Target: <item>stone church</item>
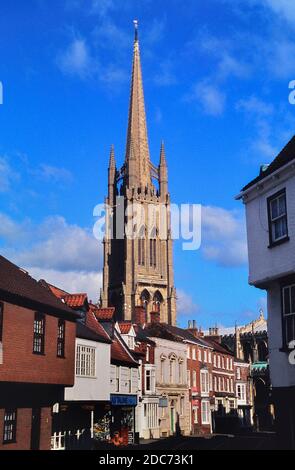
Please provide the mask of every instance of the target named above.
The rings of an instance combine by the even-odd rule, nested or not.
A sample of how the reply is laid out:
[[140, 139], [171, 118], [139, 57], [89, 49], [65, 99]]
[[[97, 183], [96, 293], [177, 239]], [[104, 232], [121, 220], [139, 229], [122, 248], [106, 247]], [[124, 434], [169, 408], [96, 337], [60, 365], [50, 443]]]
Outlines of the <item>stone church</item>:
[[[168, 176], [164, 145], [161, 143], [159, 163], [157, 166], [152, 163], [150, 157], [146, 118], [137, 24], [135, 24], [135, 33], [130, 98], [126, 148], [125, 159], [122, 167], [116, 167], [115, 152], [112, 145], [111, 149], [108, 172], [108, 194], [106, 199], [107, 211], [111, 212], [104, 240], [104, 253], [103, 286], [101, 294], [101, 307], [116, 307], [116, 318], [122, 320], [135, 320], [136, 306], [144, 307], [147, 322], [153, 321], [153, 314], [162, 322], [174, 325], [176, 321], [176, 293], [174, 282], [170, 205], [170, 196], [168, 190]], [[134, 211], [134, 207], [140, 208], [143, 217], [132, 226], [133, 237], [125, 229], [123, 237], [118, 237], [116, 227], [120, 218], [119, 211], [124, 210], [124, 222]]]

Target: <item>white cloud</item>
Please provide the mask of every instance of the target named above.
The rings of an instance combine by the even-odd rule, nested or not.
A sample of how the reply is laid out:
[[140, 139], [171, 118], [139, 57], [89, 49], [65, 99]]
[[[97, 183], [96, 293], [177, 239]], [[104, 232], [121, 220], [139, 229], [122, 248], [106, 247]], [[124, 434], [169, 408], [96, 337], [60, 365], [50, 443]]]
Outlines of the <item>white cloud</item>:
[[102, 285], [102, 273], [97, 271], [62, 271], [37, 267], [32, 267], [28, 266], [27, 269], [30, 275], [38, 280], [40, 279], [44, 279], [48, 282], [70, 293], [80, 293], [84, 292], [88, 294], [88, 299], [96, 303], [99, 299], [100, 289]]
[[87, 78], [92, 76], [97, 70], [97, 63], [92, 57], [90, 52], [89, 47], [84, 39], [80, 38], [75, 38], [64, 51], [60, 52], [57, 58], [57, 63], [62, 72], [66, 74], [73, 75], [77, 75], [81, 78]]
[[292, 79], [295, 72], [295, 46], [294, 42], [286, 38], [282, 37], [279, 35], [274, 38], [266, 48], [266, 55], [267, 63], [268, 67], [273, 75], [277, 78], [282, 79]]
[[226, 97], [224, 93], [217, 87], [209, 82], [205, 80], [196, 84], [192, 93], [188, 98], [190, 100], [195, 100], [201, 105], [204, 112], [206, 114], [214, 116], [220, 116], [223, 112], [225, 107]]
[[219, 207], [205, 206], [202, 209], [202, 244], [201, 249], [203, 254], [206, 259], [213, 261], [222, 266], [233, 267], [240, 266], [246, 264], [248, 259], [247, 254], [246, 230], [244, 216], [242, 211], [228, 210]]
[[36, 170], [32, 170], [32, 173], [41, 178], [50, 181], [57, 183], [59, 182], [66, 183], [72, 181], [73, 177], [72, 173], [68, 170], [64, 168], [60, 167], [57, 167], [46, 164], [41, 164]]
[[36, 279], [43, 279], [70, 292], [87, 292], [92, 300], [97, 301], [101, 284], [102, 254], [102, 245], [94, 237], [91, 230], [67, 223], [63, 217], [49, 217], [39, 224], [34, 224], [28, 218], [22, 222], [16, 222], [8, 216], [0, 213], [0, 237], [5, 243], [1, 250], [2, 254], [13, 262], [27, 270]]
[[[295, 23], [295, 4], [293, 0], [262, 0], [262, 3], [266, 6], [272, 9], [274, 13], [278, 14], [289, 22], [293, 23], [294, 21]], [[261, 4], [261, 0], [259, 0], [260, 5]]]
[[165, 28], [165, 22], [166, 21], [155, 18], [149, 26], [149, 28], [144, 37], [145, 44], [153, 45], [154, 44], [158, 42], [163, 36], [163, 35]]
[[223, 81], [231, 77], [235, 77], [241, 79], [248, 78], [251, 72], [251, 67], [249, 63], [243, 62], [237, 48], [237, 42], [230, 40], [216, 37], [207, 33], [202, 32], [196, 39], [188, 44], [192, 51], [202, 51], [214, 59], [214, 78], [219, 81]]
[[33, 223], [29, 220], [19, 223], [14, 221], [4, 214], [0, 214], [0, 220], [2, 223], [0, 234], [5, 241], [6, 250], [2, 250], [8, 258], [25, 268], [30, 267], [63, 271], [98, 271], [99, 269], [102, 257], [102, 245], [94, 237], [91, 230], [74, 225], [68, 224], [63, 217], [56, 216], [47, 218], [38, 225]]
[[253, 95], [245, 99], [241, 99], [237, 102], [236, 107], [239, 110], [241, 110], [247, 113], [256, 115], [257, 116], [269, 116], [273, 113], [274, 109], [273, 105], [262, 100]]
[[114, 8], [114, 4], [113, 0], [91, 0], [91, 2], [90, 13], [95, 14], [100, 14], [98, 15], [102, 17], [105, 16]]
[[195, 304], [192, 297], [187, 293], [181, 289], [177, 289], [177, 311], [180, 316], [189, 316], [197, 313], [199, 309], [198, 305]]
[[0, 192], [5, 192], [9, 191], [10, 188], [14, 181], [19, 179], [19, 174], [14, 171], [11, 167], [7, 159], [3, 157], [0, 157]]
[[154, 79], [154, 83], [159, 86], [169, 86], [173, 85], [177, 83], [177, 79], [175, 74], [173, 70], [173, 64], [171, 60], [166, 60], [158, 65], [158, 73], [155, 74]]
[[[100, 76], [101, 81], [108, 85], [119, 84], [128, 80], [128, 76], [125, 70], [118, 66], [114, 64], [110, 64], [104, 68], [103, 72]], [[112, 87], [112, 92], [114, 92], [114, 90]]]
[[93, 35], [95, 39], [100, 47], [110, 47], [114, 48], [117, 53], [123, 48], [127, 48], [126, 47], [130, 48], [131, 42], [131, 36], [128, 34], [121, 28], [116, 25], [111, 18], [107, 17], [94, 29]]

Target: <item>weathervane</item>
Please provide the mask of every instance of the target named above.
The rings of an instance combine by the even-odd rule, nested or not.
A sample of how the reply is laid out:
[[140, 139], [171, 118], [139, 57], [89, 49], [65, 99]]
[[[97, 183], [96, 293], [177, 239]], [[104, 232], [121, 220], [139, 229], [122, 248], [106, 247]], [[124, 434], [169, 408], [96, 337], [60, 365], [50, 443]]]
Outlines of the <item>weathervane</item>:
[[138, 20], [136, 19], [134, 20], [133, 21], [135, 29], [135, 39], [137, 42], [138, 38]]

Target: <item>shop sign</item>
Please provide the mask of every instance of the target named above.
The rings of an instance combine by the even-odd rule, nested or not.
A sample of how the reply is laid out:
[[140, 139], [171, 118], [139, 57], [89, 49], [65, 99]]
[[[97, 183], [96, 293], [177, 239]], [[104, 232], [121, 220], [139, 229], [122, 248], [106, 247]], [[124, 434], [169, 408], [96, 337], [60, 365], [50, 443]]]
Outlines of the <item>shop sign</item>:
[[111, 395], [111, 404], [114, 406], [136, 406], [137, 404], [137, 396], [127, 395]]

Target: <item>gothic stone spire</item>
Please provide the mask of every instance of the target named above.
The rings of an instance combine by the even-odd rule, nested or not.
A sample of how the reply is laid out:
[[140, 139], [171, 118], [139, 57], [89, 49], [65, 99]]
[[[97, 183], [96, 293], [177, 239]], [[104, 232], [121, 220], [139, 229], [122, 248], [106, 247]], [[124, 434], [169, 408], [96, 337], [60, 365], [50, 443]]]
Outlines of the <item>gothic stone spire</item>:
[[[132, 158], [132, 146], [133, 150], [134, 166], [133, 171], [137, 176], [136, 185], [145, 187], [151, 185], [151, 180], [150, 157], [148, 141], [144, 97], [141, 66], [139, 46], [137, 26], [137, 21], [135, 21], [135, 32], [133, 60], [129, 112], [126, 152], [126, 158], [127, 168], [128, 168], [129, 159]], [[127, 180], [130, 186], [133, 186], [135, 182], [133, 178], [130, 182], [127, 174]]]

